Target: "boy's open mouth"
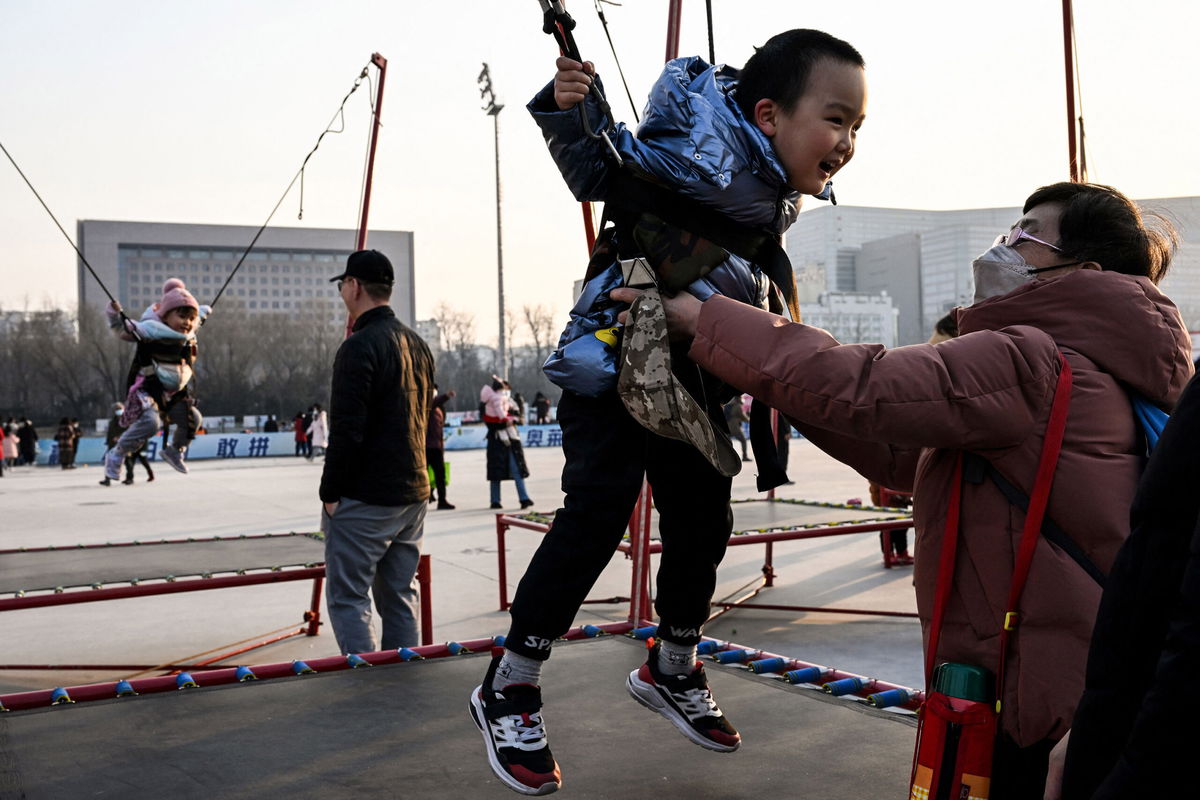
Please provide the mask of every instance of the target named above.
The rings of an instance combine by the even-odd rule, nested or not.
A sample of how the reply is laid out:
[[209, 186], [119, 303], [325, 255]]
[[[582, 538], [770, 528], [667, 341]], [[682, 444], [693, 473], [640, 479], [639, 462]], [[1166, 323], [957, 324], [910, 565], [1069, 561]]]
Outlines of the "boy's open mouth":
[[835, 167], [835, 165], [831, 162], [825, 161], [819, 162], [819, 168], [824, 172], [828, 174], [832, 173]]

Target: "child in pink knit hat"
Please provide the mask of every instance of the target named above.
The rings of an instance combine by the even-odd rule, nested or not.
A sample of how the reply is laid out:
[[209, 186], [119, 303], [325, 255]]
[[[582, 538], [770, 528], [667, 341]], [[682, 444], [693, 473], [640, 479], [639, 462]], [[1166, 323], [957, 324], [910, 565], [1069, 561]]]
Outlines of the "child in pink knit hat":
[[[197, 351], [195, 332], [211, 310], [209, 306], [201, 306], [179, 278], [171, 278], [164, 284], [162, 298], [135, 321], [123, 316], [121, 306], [114, 301], [106, 310], [110, 326], [120, 338], [138, 343], [128, 379], [128, 391], [122, 423], [127, 428], [105, 457], [105, 478], [100, 483], [107, 486], [120, 477], [120, 467], [127, 455], [133, 453], [156, 435], [176, 408], [181, 409], [183, 420], [190, 419], [192, 403], [189, 390]], [[186, 474], [188, 470], [182, 458], [187, 437], [180, 437], [177, 432], [174, 445], [161, 448], [162, 459], [178, 471]]]

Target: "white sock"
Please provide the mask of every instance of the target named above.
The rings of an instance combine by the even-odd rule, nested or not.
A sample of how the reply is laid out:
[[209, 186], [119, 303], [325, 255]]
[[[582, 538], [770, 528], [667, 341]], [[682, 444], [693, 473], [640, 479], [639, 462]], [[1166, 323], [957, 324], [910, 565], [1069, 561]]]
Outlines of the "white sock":
[[677, 644], [664, 639], [660, 641], [660, 647], [658, 655], [658, 669], [661, 674], [668, 675], [688, 675], [694, 670], [697, 653], [697, 647]]
[[538, 686], [540, 681], [540, 674], [543, 661], [520, 655], [506, 649], [496, 670], [492, 683], [492, 691], [499, 691], [511, 684], [523, 683]]

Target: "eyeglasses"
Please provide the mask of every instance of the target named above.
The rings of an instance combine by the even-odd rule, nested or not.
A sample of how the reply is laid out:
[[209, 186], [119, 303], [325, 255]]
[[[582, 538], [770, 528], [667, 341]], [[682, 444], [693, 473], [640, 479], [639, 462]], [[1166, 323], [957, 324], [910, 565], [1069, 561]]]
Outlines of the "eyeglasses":
[[1029, 234], [1019, 227], [1014, 227], [1006, 234], [999, 235], [994, 242], [992, 246], [997, 246], [1002, 244], [1013, 248], [1023, 240], [1029, 240], [1043, 245], [1056, 252], [1063, 252], [1062, 248], [1059, 247]]
[[344, 285], [350, 278], [345, 278], [336, 282], [337, 289], [340, 293]]

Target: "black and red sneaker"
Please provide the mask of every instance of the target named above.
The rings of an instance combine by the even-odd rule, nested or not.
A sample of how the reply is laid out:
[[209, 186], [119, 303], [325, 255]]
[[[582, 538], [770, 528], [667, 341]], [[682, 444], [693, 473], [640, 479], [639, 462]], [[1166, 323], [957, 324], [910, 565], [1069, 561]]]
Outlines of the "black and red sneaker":
[[492, 771], [506, 786], [521, 794], [541, 796], [557, 791], [561, 786], [561, 773], [549, 747], [540, 711], [542, 705], [540, 687], [529, 684], [511, 684], [498, 691], [491, 690], [493, 678], [502, 653], [493, 658], [482, 684], [472, 692], [469, 707], [472, 718], [482, 733]]
[[718, 752], [731, 752], [737, 750], [741, 741], [740, 735], [724, 715], [713, 699], [702, 664], [697, 663], [688, 675], [664, 675], [658, 671], [658, 653], [660, 646], [657, 642], [650, 652], [647, 662], [628, 676], [627, 687], [633, 698], [647, 708], [659, 713], [677, 727], [684, 736], [699, 746]]

